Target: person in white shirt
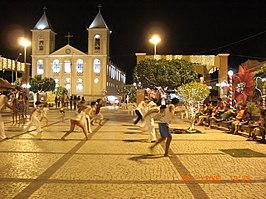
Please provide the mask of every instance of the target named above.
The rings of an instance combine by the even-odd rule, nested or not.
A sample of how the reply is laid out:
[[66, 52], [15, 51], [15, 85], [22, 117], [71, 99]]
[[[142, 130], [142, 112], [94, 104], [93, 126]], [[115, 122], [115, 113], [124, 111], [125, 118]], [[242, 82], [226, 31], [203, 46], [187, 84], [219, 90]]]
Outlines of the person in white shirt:
[[88, 140], [88, 129], [87, 124], [86, 115], [85, 111], [84, 111], [86, 107], [84, 106], [80, 106], [78, 111], [75, 117], [70, 119], [70, 130], [66, 132], [66, 134], [60, 139], [66, 139], [64, 138], [70, 134], [70, 133], [74, 131], [76, 125], [80, 127], [82, 129], [85, 136], [86, 140]]
[[146, 97], [144, 100], [139, 103], [135, 111], [135, 112], [137, 116], [137, 118], [134, 122], [135, 126], [140, 120], [142, 120], [144, 115], [145, 109], [146, 106], [149, 101], [148, 97], [147, 99]]
[[[8, 103], [7, 93], [5, 90], [0, 96], [0, 111], [6, 107], [10, 108], [12, 111], [12, 105], [11, 107]], [[7, 138], [5, 134], [4, 123], [3, 119], [1, 115], [1, 112], [0, 115], [0, 140], [6, 139]]]
[[157, 107], [157, 104], [152, 101], [150, 101], [147, 105], [146, 107], [147, 111], [145, 112], [147, 112], [143, 118], [143, 119], [145, 123], [145, 127], [147, 130], [149, 134], [149, 138], [150, 142], [156, 142], [157, 140], [155, 130], [154, 122], [154, 118], [157, 114], [158, 111], [159, 113], [159, 107]]
[[41, 113], [39, 105], [42, 103], [38, 101], [36, 103], [35, 101], [35, 106], [32, 110], [32, 112], [30, 118], [30, 122], [26, 128], [25, 128], [24, 132], [28, 132], [32, 126], [35, 126], [38, 133], [42, 132], [41, 125], [41, 123], [38, 117], [39, 117], [40, 113]]
[[48, 126], [48, 116], [47, 115], [49, 110], [49, 106], [47, 102], [41, 111], [41, 117], [40, 121], [42, 121], [44, 118], [46, 121], [46, 126]]
[[156, 146], [162, 142], [166, 139], [166, 144], [164, 156], [167, 157], [168, 157], [168, 153], [170, 145], [172, 138], [171, 132], [169, 127], [169, 123], [175, 118], [175, 107], [178, 105], [179, 101], [177, 98], [173, 98], [171, 104], [167, 106], [165, 105], [161, 105], [160, 107], [160, 111], [155, 111], [158, 112], [159, 112], [157, 116], [159, 120], [158, 124], [159, 126], [159, 130], [161, 138], [154, 144], [151, 146], [150, 147], [151, 150], [153, 150], [155, 146]]

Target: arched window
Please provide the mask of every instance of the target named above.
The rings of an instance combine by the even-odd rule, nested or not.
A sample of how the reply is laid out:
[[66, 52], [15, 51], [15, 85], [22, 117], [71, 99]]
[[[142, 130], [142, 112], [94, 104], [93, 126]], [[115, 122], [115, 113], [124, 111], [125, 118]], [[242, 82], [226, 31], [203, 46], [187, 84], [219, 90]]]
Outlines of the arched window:
[[83, 84], [77, 84], [77, 88], [76, 86], [77, 92], [82, 92], [83, 90]]
[[69, 91], [70, 91], [71, 85], [69, 84], [65, 84], [65, 88]]
[[98, 35], [95, 35], [94, 40], [94, 46], [95, 50], [98, 50], [96, 51], [100, 50], [100, 46], [101, 48], [100, 43], [100, 35], [96, 34]]
[[39, 51], [43, 51], [44, 49], [44, 40], [42, 36], [41, 35], [38, 39], [38, 49]]
[[65, 60], [64, 63], [64, 69], [65, 73], [71, 73], [71, 61], [69, 60]]
[[78, 73], [83, 73], [84, 67], [84, 63], [82, 59], [78, 59], [76, 65], [77, 74]]
[[94, 70], [94, 73], [99, 74], [100, 72], [100, 70], [101, 66], [100, 61], [99, 59], [95, 59], [94, 62], [94, 68], [93, 66]]
[[60, 71], [60, 64], [59, 59], [58, 61], [57, 59], [53, 61], [53, 64], [52, 69], [54, 73], [59, 73]]
[[41, 59], [37, 61], [37, 73], [38, 75], [42, 75], [44, 72], [44, 66], [43, 59], [42, 61]]

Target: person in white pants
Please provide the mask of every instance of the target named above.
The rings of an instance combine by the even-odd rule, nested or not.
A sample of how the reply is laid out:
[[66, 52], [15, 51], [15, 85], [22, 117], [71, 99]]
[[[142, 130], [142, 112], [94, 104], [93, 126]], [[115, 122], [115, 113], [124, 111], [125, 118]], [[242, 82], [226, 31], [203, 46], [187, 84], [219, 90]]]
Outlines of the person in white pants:
[[[12, 111], [12, 107], [8, 104], [7, 92], [4, 91], [0, 96], [0, 111], [6, 107], [10, 108]], [[6, 139], [7, 138], [5, 134], [4, 123], [3, 119], [0, 113], [0, 140]]]
[[152, 141], [152, 143], [157, 141], [155, 129], [154, 122], [154, 118], [157, 114], [158, 111], [159, 113], [159, 107], [157, 107], [156, 103], [155, 103], [152, 101], [147, 104], [147, 112], [143, 119], [145, 122], [145, 129], [146, 127], [148, 134], [149, 132], [149, 139], [151, 143]]
[[38, 100], [35, 104], [36, 107], [33, 108], [30, 118], [30, 122], [26, 128], [25, 128], [24, 132], [28, 132], [32, 126], [35, 126], [36, 127], [36, 131], [39, 133], [42, 132], [41, 125], [41, 123], [38, 117], [39, 116], [41, 111], [40, 112], [39, 105], [41, 104]]

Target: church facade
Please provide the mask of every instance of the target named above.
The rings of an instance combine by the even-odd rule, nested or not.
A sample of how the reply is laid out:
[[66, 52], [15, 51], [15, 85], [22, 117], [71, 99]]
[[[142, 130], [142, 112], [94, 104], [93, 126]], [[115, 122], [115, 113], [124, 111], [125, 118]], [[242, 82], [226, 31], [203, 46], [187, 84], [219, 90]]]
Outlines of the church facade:
[[84, 96], [86, 100], [94, 100], [98, 98], [104, 98], [111, 95], [116, 96], [118, 87], [125, 84], [126, 80], [126, 74], [117, 67], [112, 64], [109, 59], [109, 50], [110, 36], [111, 32], [105, 22], [99, 8], [99, 12], [91, 24], [87, 29], [88, 33], [88, 53], [85, 53], [74, 47], [69, 44], [70, 35], [68, 35], [68, 44], [56, 50], [55, 45], [56, 34], [52, 28], [45, 11], [32, 30], [32, 76], [40, 75], [44, 78], [45, 77], [53, 78], [56, 83], [56, 87], [60, 86], [65, 87], [68, 91], [68, 95]]

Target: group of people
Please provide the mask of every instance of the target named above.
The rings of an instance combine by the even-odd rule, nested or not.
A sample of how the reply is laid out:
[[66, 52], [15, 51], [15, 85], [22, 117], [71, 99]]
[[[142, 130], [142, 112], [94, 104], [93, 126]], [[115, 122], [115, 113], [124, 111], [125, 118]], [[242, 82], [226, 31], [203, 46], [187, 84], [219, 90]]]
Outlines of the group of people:
[[[171, 102], [171, 104], [158, 106], [157, 105], [153, 100], [148, 100], [150, 99], [146, 98], [144, 100], [139, 103], [135, 110], [137, 117], [134, 121], [134, 125], [137, 125], [140, 121], [140, 127], [144, 130], [148, 132], [150, 137], [149, 140], [154, 144], [149, 149], [153, 150], [155, 146], [166, 140], [166, 144], [164, 156], [167, 157], [169, 153], [169, 149], [172, 138], [171, 132], [169, 127], [169, 123], [175, 120], [175, 109], [178, 105], [179, 101], [177, 98], [173, 98]], [[155, 130], [155, 125], [154, 120], [158, 120], [158, 124], [160, 135], [160, 137], [157, 141]]]
[[26, 116], [27, 100], [26, 96], [21, 93], [19, 93], [18, 97], [16, 97], [16, 93], [13, 93], [11, 99], [12, 113], [12, 117], [13, 123], [20, 124], [20, 123], [25, 124], [26, 120]]
[[261, 108], [260, 114], [260, 118], [257, 122], [252, 121], [251, 115], [250, 114], [247, 110], [247, 106], [240, 104], [235, 107], [237, 108], [232, 108], [228, 105], [223, 102], [221, 98], [219, 98], [217, 104], [215, 105], [211, 103], [205, 104], [201, 107], [200, 111], [197, 113], [195, 125], [202, 125], [205, 121], [206, 128], [210, 128], [217, 122], [225, 121], [228, 125], [230, 132], [234, 134], [238, 134], [241, 129], [242, 124], [243, 125], [248, 125], [249, 127], [249, 132], [248, 141], [251, 140], [255, 140], [255, 139], [257, 135], [261, 135], [262, 137], [262, 141], [265, 142], [265, 130], [266, 124], [265, 119], [266, 111], [262, 109]]
[[[63, 139], [72, 132], [74, 131], [75, 126], [79, 126], [83, 131], [88, 140], [88, 133], [92, 133], [91, 126], [98, 122], [100, 126], [104, 124], [104, 119], [103, 114], [99, 111], [103, 105], [102, 99], [98, 99], [94, 101], [89, 105], [86, 104], [85, 99], [83, 99], [77, 102], [75, 116], [70, 119], [70, 130], [62, 137]], [[16, 123], [22, 121], [24, 126], [26, 121], [26, 102], [21, 94], [17, 99], [14, 93], [11, 98], [11, 102], [9, 104], [8, 91], [2, 91], [0, 97], [0, 111], [8, 107], [12, 113], [13, 123]], [[48, 103], [43, 104], [39, 101], [36, 101], [33, 108], [31, 109], [30, 120], [26, 127], [24, 128], [24, 132], [28, 132], [32, 126], [35, 126], [36, 130], [38, 133], [42, 132], [42, 128], [41, 121], [44, 120], [47, 127], [48, 125], [48, 117], [49, 107]], [[5, 134], [4, 123], [3, 119], [0, 113], [0, 140], [7, 138]], [[64, 122], [65, 112], [63, 107], [59, 109], [61, 121]]]
[[55, 106], [56, 108], [63, 107], [67, 108], [67, 109], [69, 108], [71, 110], [76, 110], [79, 103], [81, 102], [85, 102], [85, 98], [83, 97], [78, 96], [74, 95], [69, 96], [63, 95], [60, 96], [56, 95], [54, 101], [55, 102]]

